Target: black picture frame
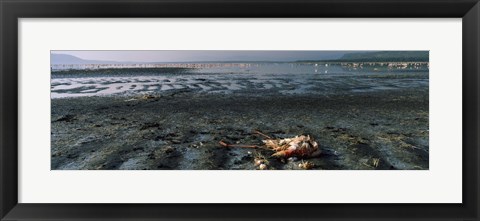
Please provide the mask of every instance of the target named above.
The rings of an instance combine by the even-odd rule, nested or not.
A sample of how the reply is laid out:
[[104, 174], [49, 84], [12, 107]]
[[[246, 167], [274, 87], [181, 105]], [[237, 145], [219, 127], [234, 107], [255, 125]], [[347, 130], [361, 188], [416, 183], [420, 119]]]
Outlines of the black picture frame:
[[[120, 0], [116, 1], [70, 0], [0, 0], [1, 29], [0, 50], [1, 54], [0, 95], [1, 112], [0, 119], [0, 151], [1, 155], [0, 210], [1, 220], [172, 220], [315, 220], [479, 220], [479, 104], [480, 5], [478, 0], [296, 0], [221, 0]], [[331, 17], [410, 18], [438, 18], [451, 17], [462, 18], [463, 62], [462, 68], [463, 98], [463, 203], [459, 204], [28, 204], [18, 203], [18, 156], [17, 152], [18, 140], [18, 39], [18, 18], [54, 18], [65, 18], [86, 17], [90, 18], [149, 17], [211, 17], [215, 18], [238, 17], [288, 17]]]

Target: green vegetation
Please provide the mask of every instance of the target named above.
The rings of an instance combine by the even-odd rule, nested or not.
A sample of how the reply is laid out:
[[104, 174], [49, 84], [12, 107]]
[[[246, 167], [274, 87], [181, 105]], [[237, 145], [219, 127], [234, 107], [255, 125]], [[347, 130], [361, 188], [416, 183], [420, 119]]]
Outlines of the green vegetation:
[[[338, 59], [328, 60], [323, 60], [319, 62], [326, 62], [326, 61], [333, 62], [429, 62], [429, 51], [380, 51], [378, 52], [357, 52], [345, 54], [345, 55]], [[317, 62], [319, 61], [298, 61], [301, 62]]]
[[382, 51], [380, 52], [354, 53], [346, 54], [338, 60], [352, 61], [429, 61], [429, 51]]

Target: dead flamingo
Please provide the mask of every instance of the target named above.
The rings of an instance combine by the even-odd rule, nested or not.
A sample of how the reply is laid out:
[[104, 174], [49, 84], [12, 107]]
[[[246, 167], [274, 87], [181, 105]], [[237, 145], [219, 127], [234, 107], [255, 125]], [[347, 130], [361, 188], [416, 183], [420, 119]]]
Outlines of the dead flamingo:
[[[258, 134], [266, 138], [265, 140], [262, 140], [265, 146], [263, 148], [275, 151], [275, 152], [272, 156], [280, 158], [298, 157], [302, 158], [315, 157], [320, 155], [321, 151], [317, 142], [312, 138], [308, 135], [304, 135], [296, 136], [292, 138], [278, 139], [274, 139], [269, 136], [264, 134], [259, 131], [254, 131], [254, 133]], [[255, 145], [246, 145], [232, 144], [228, 144], [223, 141], [220, 141], [219, 144], [224, 147], [254, 148], [262, 148], [262, 147]]]

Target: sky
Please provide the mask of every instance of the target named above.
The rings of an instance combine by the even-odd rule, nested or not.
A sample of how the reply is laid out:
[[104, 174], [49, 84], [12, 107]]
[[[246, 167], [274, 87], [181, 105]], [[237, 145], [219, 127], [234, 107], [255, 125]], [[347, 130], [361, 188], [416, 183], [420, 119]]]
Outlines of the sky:
[[227, 51], [207, 51], [209, 50], [195, 51], [182, 50], [168, 51], [165, 50], [161, 51], [148, 50], [150, 51], [52, 51], [51, 54], [65, 54], [74, 56], [86, 60], [116, 61], [119, 62], [183, 62], [214, 61], [287, 61], [308, 60], [331, 59], [338, 58], [350, 51]]

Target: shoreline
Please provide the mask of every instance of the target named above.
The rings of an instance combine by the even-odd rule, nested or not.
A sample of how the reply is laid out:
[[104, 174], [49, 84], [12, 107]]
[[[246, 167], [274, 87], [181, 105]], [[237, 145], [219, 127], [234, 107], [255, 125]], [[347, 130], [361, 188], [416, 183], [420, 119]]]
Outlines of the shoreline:
[[51, 169], [148, 169], [153, 170], [170, 169], [193, 170], [246, 169], [258, 169], [253, 163], [255, 156], [262, 155], [269, 160], [269, 169], [297, 169], [302, 159], [278, 159], [269, 156], [274, 152], [261, 149], [229, 148], [222, 147], [217, 143], [222, 140], [232, 143], [262, 145], [261, 138], [252, 134], [254, 129], [279, 139], [304, 134], [312, 135], [319, 143], [323, 154], [305, 161], [313, 162], [315, 170], [428, 169], [428, 86], [416, 88], [398, 88], [394, 90], [377, 90], [352, 93], [341, 93], [323, 94], [313, 93], [279, 94], [277, 90], [243, 90], [232, 93], [200, 93], [195, 90], [176, 90], [121, 96], [102, 96], [52, 99], [52, 134]]
[[102, 75], [98, 76], [71, 78], [57, 78], [51, 80], [51, 99], [70, 97], [115, 96], [133, 96], [137, 94], [160, 93], [171, 93], [177, 91], [186, 91], [193, 93], [247, 94], [253, 91], [262, 94], [279, 94], [283, 95], [294, 94], [306, 94], [331, 95], [342, 93], [373, 92], [387, 90], [428, 88], [428, 73], [418, 72], [419, 73], [385, 74], [373, 74], [369, 73], [353, 75], [330, 74], [265, 74], [261, 75], [241, 74], [189, 74], [149, 76], [131, 76], [115, 77]]

